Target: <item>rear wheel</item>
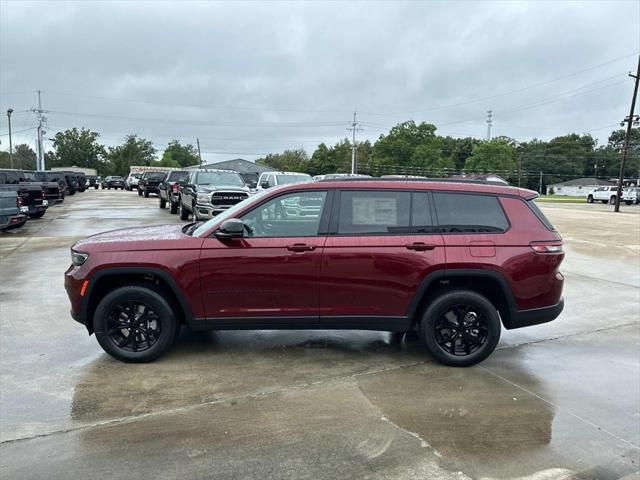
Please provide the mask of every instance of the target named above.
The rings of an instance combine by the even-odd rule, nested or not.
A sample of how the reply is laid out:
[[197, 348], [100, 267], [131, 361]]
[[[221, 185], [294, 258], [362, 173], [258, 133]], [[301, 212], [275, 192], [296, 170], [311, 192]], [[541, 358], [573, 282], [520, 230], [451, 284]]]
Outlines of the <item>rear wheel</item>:
[[170, 202], [170, 213], [172, 214], [176, 214], [178, 211], [178, 203], [174, 202]]
[[45, 215], [45, 210], [30, 214], [28, 214], [29, 217], [33, 219], [38, 219]]
[[610, 202], [611, 204], [615, 204], [616, 202], [616, 196], [614, 195], [610, 197]]
[[166, 207], [166, 203], [167, 203], [165, 199], [160, 198], [159, 203], [159, 208], [161, 209], [165, 209]]
[[141, 196], [142, 196], [142, 192], [138, 187], [138, 195]]
[[593, 203], [594, 200], [592, 195], [588, 195], [587, 199], [587, 203]]
[[434, 300], [428, 307], [423, 315], [420, 327], [420, 335], [432, 355], [440, 362], [446, 365], [459, 367], [473, 365], [483, 360], [493, 352], [499, 340], [501, 331], [500, 320], [495, 306], [485, 297], [473, 291], [465, 290], [454, 290], [443, 294]]
[[94, 316], [94, 329], [98, 342], [107, 353], [117, 359], [127, 362], [149, 362], [158, 358], [171, 346], [175, 339], [177, 324], [175, 313], [170, 305], [159, 292], [147, 287], [134, 285], [119, 288], [106, 295], [97, 306]]
[[147, 198], [149, 198], [149, 191], [145, 189], [143, 193], [144, 193], [144, 197]]

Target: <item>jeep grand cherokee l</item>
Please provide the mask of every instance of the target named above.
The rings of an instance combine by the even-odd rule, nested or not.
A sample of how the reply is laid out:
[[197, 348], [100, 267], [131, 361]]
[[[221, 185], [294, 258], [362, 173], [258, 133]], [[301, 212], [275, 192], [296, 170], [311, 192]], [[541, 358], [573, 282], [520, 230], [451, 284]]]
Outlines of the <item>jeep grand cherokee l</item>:
[[[71, 251], [72, 264], [65, 274], [65, 286], [72, 304], [71, 315], [93, 333], [104, 350], [117, 359], [134, 363], [155, 360], [170, 347], [181, 323], [195, 330], [220, 329], [359, 329], [403, 332], [418, 331], [428, 351], [442, 363], [454, 366], [469, 366], [486, 358], [496, 348], [503, 327], [510, 330], [553, 320], [563, 311], [563, 276], [558, 269], [564, 257], [561, 237], [533, 202], [538, 193], [513, 187], [464, 182], [366, 179], [303, 183], [268, 189], [236, 205], [206, 222], [127, 229], [98, 234], [74, 244]], [[298, 216], [287, 207], [288, 203], [305, 204], [307, 198], [319, 206], [316, 215]]]

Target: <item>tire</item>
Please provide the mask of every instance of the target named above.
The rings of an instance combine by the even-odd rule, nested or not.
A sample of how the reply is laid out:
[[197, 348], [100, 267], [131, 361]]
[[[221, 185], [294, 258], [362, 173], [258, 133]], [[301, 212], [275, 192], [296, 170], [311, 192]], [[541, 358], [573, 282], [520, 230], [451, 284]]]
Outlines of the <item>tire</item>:
[[[126, 362], [137, 363], [150, 362], [158, 358], [170, 348], [176, 338], [177, 320], [174, 310], [159, 292], [145, 286], [132, 285], [119, 288], [108, 293], [99, 303], [95, 311], [93, 325], [96, 337], [103, 350], [116, 359]], [[121, 325], [129, 324], [143, 317], [146, 312], [152, 320], [147, 322], [144, 328], [139, 330], [131, 337], [131, 328], [124, 328], [118, 329], [113, 326], [116, 319], [122, 321]], [[138, 312], [131, 315], [132, 310]]]
[[189, 218], [189, 214], [188, 210], [186, 210], [183, 203], [181, 203], [180, 206], [180, 219], [183, 220], [188, 220]]
[[138, 196], [142, 196], [142, 192], [139, 188], [138, 191]]
[[95, 184], [94, 189], [98, 189], [98, 185], [96, 185]]
[[170, 202], [170, 207], [169, 205], [170, 213], [172, 214], [176, 214], [178, 211], [178, 204], [174, 202]]
[[149, 191], [145, 189], [144, 192], [144, 196], [145, 198], [149, 198]]
[[165, 209], [166, 207], [166, 203], [167, 203], [165, 199], [160, 198], [159, 203], [159, 208], [161, 209]]
[[631, 205], [634, 203], [631, 201], [625, 201], [625, 204], [627, 205]]
[[594, 200], [592, 195], [589, 195], [587, 198], [587, 203], [591, 203], [589, 204], [593, 203]]
[[109, 191], [111, 188], [111, 186], [110, 186], [107, 187]]
[[42, 217], [43, 217], [46, 212], [46, 210], [42, 210], [44, 211], [37, 212], [32, 214], [28, 214], [28, 217], [32, 219], [38, 219]]
[[614, 195], [610, 197], [610, 204], [615, 204], [616, 202], [616, 196]]
[[[425, 311], [422, 317], [420, 327], [420, 336], [430, 353], [442, 364], [457, 367], [471, 366], [480, 362], [489, 356], [493, 352], [499, 341], [501, 328], [499, 315], [494, 305], [485, 297], [473, 291], [467, 290], [453, 290], [442, 294], [433, 301]], [[474, 312], [477, 316], [474, 322], [466, 324], [463, 319], [471, 316]], [[452, 341], [447, 342], [447, 337], [455, 328], [459, 329]], [[460, 308], [469, 309], [460, 311], [453, 317], [457, 321], [451, 322], [451, 313]], [[467, 339], [477, 340], [481, 343], [470, 343]], [[481, 328], [474, 329], [473, 325], [477, 325]], [[459, 344], [457, 339], [463, 339]], [[454, 328], [447, 328], [450, 324]], [[464, 317], [459, 319], [463, 313]]]

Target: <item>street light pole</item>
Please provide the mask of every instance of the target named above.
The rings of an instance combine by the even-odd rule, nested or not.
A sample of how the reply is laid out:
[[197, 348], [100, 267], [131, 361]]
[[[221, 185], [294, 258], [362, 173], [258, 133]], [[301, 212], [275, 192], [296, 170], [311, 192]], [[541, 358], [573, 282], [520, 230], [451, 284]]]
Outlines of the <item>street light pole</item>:
[[13, 109], [9, 108], [7, 111], [8, 122], [9, 138], [9, 152], [10, 164], [10, 168], [13, 169], [12, 145], [11, 121], [11, 114], [13, 113]]

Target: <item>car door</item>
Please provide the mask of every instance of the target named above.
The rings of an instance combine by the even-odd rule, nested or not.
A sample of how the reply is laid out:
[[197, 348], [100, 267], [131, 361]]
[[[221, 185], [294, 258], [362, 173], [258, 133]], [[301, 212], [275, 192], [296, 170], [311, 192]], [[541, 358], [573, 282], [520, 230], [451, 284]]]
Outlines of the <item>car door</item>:
[[[326, 237], [328, 191], [324, 189], [289, 192], [268, 199], [240, 217], [245, 225], [245, 237], [229, 240], [220, 240], [213, 235], [204, 241], [200, 258], [201, 288], [206, 314], [209, 322], [215, 326], [229, 328], [247, 326], [255, 328], [280, 326], [284, 327], [302, 324], [318, 325], [318, 287], [321, 257]], [[313, 200], [321, 206], [316, 215], [301, 215], [296, 206]]]
[[439, 233], [434, 232], [429, 191], [352, 189], [337, 192], [334, 200], [329, 231], [323, 254], [320, 283], [320, 321], [324, 326], [336, 328], [404, 329], [408, 323], [408, 312], [415, 295], [425, 277], [436, 270], [444, 268], [445, 258], [443, 239]]

